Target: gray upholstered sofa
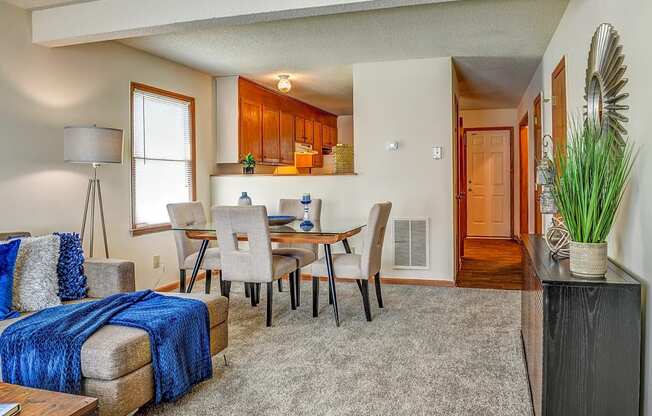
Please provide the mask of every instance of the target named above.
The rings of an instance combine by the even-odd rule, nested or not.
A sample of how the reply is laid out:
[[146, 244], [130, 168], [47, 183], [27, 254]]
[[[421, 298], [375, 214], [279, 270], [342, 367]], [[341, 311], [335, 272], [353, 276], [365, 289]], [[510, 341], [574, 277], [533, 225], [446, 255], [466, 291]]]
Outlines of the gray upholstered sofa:
[[[153, 399], [153, 377], [149, 337], [144, 330], [126, 327], [109, 325], [104, 327], [91, 336], [83, 346], [81, 354], [83, 381], [83, 395], [99, 398], [99, 416], [125, 416]], [[102, 298], [113, 294], [135, 290], [134, 264], [127, 261], [111, 259], [88, 259], [84, 266], [88, 280], [89, 298]], [[213, 355], [225, 349], [228, 342], [228, 299], [217, 295], [169, 293], [175, 296], [191, 297], [206, 302], [209, 311], [211, 351]], [[25, 315], [18, 318], [0, 321], [0, 334], [11, 324], [27, 316]]]

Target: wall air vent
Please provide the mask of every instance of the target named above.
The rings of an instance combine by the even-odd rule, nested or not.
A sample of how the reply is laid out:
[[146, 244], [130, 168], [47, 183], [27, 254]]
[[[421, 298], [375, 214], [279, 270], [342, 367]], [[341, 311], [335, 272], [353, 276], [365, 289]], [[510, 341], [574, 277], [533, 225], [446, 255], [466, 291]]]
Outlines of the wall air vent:
[[395, 218], [393, 221], [394, 263], [394, 269], [429, 269], [429, 222], [427, 218]]

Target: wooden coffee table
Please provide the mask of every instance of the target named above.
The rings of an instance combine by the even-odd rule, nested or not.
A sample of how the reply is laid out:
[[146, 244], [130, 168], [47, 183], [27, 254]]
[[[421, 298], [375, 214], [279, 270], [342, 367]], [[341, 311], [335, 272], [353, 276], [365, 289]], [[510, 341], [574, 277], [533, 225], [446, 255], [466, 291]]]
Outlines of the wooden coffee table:
[[98, 406], [98, 400], [93, 398], [30, 388], [0, 382], [0, 403], [20, 403], [22, 409], [18, 416], [40, 416], [44, 415], [53, 416], [86, 416], [95, 414]]

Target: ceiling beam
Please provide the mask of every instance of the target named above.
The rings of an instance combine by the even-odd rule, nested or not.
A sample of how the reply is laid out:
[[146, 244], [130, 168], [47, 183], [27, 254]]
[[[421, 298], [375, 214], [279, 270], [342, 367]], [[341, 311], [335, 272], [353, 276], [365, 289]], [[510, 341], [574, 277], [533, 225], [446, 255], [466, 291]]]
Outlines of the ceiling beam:
[[302, 17], [371, 10], [413, 5], [454, 1], [459, 0], [247, 0], [137, 0], [97, 0], [32, 11], [32, 41], [37, 44], [53, 47], [150, 35], [200, 29], [215, 24], [242, 24]]

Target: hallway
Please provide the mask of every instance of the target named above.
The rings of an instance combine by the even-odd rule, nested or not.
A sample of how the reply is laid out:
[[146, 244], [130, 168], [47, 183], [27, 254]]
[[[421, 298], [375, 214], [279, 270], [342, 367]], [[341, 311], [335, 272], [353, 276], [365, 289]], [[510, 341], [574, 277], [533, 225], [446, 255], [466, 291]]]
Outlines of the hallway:
[[497, 289], [520, 290], [522, 286], [521, 257], [521, 247], [516, 241], [504, 239], [480, 239], [466, 238], [465, 243], [465, 254], [462, 258], [462, 265], [455, 284], [459, 287], [474, 288], [486, 288]]

